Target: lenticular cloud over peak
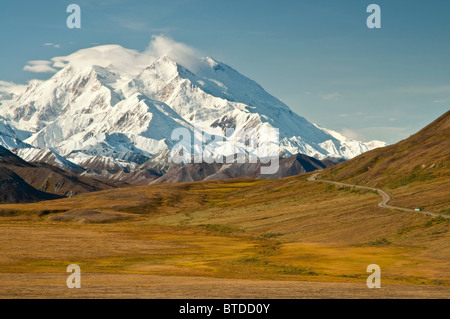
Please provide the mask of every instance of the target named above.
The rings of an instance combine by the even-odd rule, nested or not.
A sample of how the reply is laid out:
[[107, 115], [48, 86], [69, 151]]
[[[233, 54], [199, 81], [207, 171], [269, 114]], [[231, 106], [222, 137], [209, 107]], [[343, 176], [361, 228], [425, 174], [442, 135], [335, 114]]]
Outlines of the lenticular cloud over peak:
[[151, 56], [160, 57], [165, 55], [172, 59], [178, 63], [189, 69], [195, 70], [199, 62], [199, 58], [201, 58], [201, 53], [197, 50], [183, 43], [175, 41], [165, 36], [160, 35], [158, 36], [153, 36], [151, 41], [145, 53]]
[[111, 71], [122, 73], [133, 73], [137, 72], [145, 66], [151, 64], [155, 58], [135, 50], [125, 48], [119, 45], [101, 45], [77, 51], [67, 56], [57, 57], [52, 59], [54, 67], [58, 67], [61, 68], [70, 65], [78, 69], [82, 69], [89, 66], [98, 66], [111, 69]]
[[113, 44], [109, 45], [102, 45], [79, 50], [69, 55], [51, 58], [53, 68], [63, 68], [69, 64], [79, 69], [95, 65], [108, 69], [113, 72], [131, 76], [135, 75], [145, 68], [149, 66], [157, 59], [162, 56], [167, 56], [188, 69], [194, 69], [198, 63], [200, 56], [199, 52], [185, 44], [173, 40], [163, 35], [153, 36], [146, 50], [142, 52], [136, 50], [125, 48], [120, 45]]

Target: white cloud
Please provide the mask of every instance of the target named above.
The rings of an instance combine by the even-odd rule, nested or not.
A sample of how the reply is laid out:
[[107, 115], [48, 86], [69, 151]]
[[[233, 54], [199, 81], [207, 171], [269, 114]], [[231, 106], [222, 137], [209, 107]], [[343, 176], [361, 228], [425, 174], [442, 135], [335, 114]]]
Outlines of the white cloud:
[[[168, 56], [187, 68], [195, 72], [199, 59], [201, 56], [199, 52], [183, 43], [177, 42], [163, 35], [153, 36], [147, 48], [144, 52], [125, 48], [119, 45], [101, 45], [79, 50], [67, 56], [59, 56], [55, 57], [50, 60], [36, 60], [28, 61], [22, 70], [37, 73], [55, 73], [69, 64], [77, 68], [83, 68], [87, 66], [97, 65], [103, 67], [108, 68], [113, 72], [119, 73], [125, 78], [134, 76], [153, 63], [158, 58], [164, 55]], [[43, 44], [46, 46], [57, 46], [57, 44], [49, 42]]]
[[49, 65], [53, 62], [46, 60], [33, 60], [26, 62], [31, 65]]
[[38, 73], [54, 73], [58, 71], [49, 64], [53, 63], [50, 61], [44, 60], [34, 60], [30, 61], [27, 61], [28, 65], [24, 66], [23, 70]]
[[53, 63], [53, 68], [62, 68], [70, 64], [73, 67], [81, 69], [88, 66], [97, 65], [103, 67], [108, 67], [111, 71], [130, 76], [135, 75], [153, 62], [155, 58], [146, 53], [138, 52], [140, 51], [125, 48], [119, 45], [102, 45], [80, 50], [66, 56], [55, 57], [51, 59]]
[[187, 68], [191, 69], [195, 69], [198, 63], [198, 59], [201, 55], [201, 53], [195, 49], [183, 43], [175, 41], [169, 38], [162, 35], [154, 36], [153, 35], [152, 40], [147, 48], [146, 53], [152, 56], [159, 57], [166, 55], [168, 56]]
[[327, 100], [334, 101], [339, 100], [342, 96], [343, 95], [337, 92], [333, 92], [333, 93], [322, 95], [322, 99]]
[[80, 50], [66, 56], [52, 58], [53, 68], [61, 68], [69, 64], [81, 68], [92, 65], [97, 65], [103, 67], [110, 67], [112, 71], [118, 72], [122, 74], [134, 75], [152, 63], [158, 58], [164, 55], [167, 55], [182, 65], [190, 69], [195, 69], [200, 54], [192, 48], [182, 43], [173, 40], [162, 35], [153, 36], [151, 41], [147, 48], [144, 52], [125, 48], [119, 45], [102, 45]]
[[26, 89], [27, 85], [15, 84], [17, 83], [2, 81], [0, 79], [0, 93], [4, 93], [8, 94], [11, 93], [18, 94], [25, 89]]
[[340, 134], [349, 139], [354, 140], [362, 140], [365, 138], [360, 134], [352, 130], [347, 128], [343, 128], [343, 129], [339, 131]]
[[26, 71], [37, 73], [52, 73], [57, 72], [57, 70], [48, 65], [27, 65], [25, 66], [24, 66], [23, 70]]
[[60, 44], [56, 44], [48, 42], [49, 43], [44, 43], [44, 46], [53, 46], [55, 48], [60, 48]]

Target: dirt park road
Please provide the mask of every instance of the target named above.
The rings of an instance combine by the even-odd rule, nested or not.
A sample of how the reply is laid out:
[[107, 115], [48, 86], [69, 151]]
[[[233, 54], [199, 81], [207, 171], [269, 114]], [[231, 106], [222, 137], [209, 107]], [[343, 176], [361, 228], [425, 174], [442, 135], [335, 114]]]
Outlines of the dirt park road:
[[308, 180], [311, 181], [324, 183], [333, 184], [339, 186], [349, 187], [353, 187], [357, 189], [362, 189], [374, 191], [378, 193], [382, 197], [382, 201], [378, 205], [379, 207], [404, 211], [410, 212], [419, 213], [436, 217], [440, 217], [450, 219], [450, 215], [444, 215], [426, 211], [417, 211], [413, 209], [407, 208], [388, 205], [388, 203], [392, 200], [392, 196], [386, 192], [380, 189], [369, 187], [357, 185], [338, 182], [326, 180], [317, 179], [317, 175], [322, 171], [320, 170], [309, 177]]

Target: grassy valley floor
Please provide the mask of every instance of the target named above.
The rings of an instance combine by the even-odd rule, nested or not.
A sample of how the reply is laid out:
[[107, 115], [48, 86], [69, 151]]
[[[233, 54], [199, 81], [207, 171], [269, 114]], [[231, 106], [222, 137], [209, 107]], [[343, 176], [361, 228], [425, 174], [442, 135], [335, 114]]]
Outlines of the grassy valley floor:
[[[450, 296], [450, 224], [448, 220], [411, 213], [388, 210], [378, 207], [379, 195], [373, 192], [342, 188], [307, 181], [308, 174], [277, 180], [241, 180], [169, 184], [109, 190], [81, 195], [73, 198], [32, 204], [0, 205], [0, 298], [112, 297], [117, 298], [360, 298], [425, 298]], [[82, 269], [82, 289], [66, 288], [66, 266], [77, 263]], [[368, 276], [366, 269], [369, 264], [378, 264], [381, 268], [382, 289], [368, 289], [365, 283]]]

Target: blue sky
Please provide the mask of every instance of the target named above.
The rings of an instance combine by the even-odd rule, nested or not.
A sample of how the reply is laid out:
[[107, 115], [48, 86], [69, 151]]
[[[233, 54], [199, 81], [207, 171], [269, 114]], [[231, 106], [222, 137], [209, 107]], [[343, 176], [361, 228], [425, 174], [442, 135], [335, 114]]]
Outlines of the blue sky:
[[[1, 0], [0, 5], [0, 39], [1, 43], [0, 80], [22, 84], [33, 78], [45, 79], [51, 77], [52, 73], [38, 73], [22, 70], [29, 60], [48, 60], [56, 56], [64, 56], [80, 49], [103, 44], [119, 44], [127, 48], [143, 51], [148, 45], [152, 36], [162, 34], [197, 49], [205, 56], [211, 56], [226, 63], [259, 83], [270, 93], [289, 105], [294, 111], [319, 125], [365, 141], [378, 139], [393, 143], [408, 137], [450, 109], [450, 1], [362, 0], [321, 1], [315, 0], [242, 0], [238, 1], [192, 0], [136, 1], [110, 0], [31, 1], [15, 0]], [[371, 2], [381, 6], [382, 29], [368, 29], [366, 8]], [[74, 2], [81, 7], [81, 29], [68, 29], [66, 7]]]

